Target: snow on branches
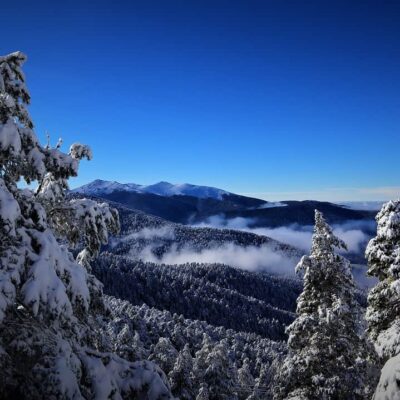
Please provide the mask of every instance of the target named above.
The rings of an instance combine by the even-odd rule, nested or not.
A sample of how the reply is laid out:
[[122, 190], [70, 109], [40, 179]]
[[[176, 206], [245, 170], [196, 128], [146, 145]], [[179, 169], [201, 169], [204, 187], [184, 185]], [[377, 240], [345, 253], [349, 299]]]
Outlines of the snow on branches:
[[366, 251], [366, 257], [368, 261], [368, 274], [377, 278], [378, 282], [371, 290], [368, 296], [368, 304], [366, 316], [368, 324], [368, 332], [374, 344], [383, 366], [379, 383], [374, 396], [375, 400], [392, 399], [400, 399], [400, 386], [399, 382], [400, 366], [400, 318], [399, 314], [400, 298], [400, 200], [385, 203], [376, 217], [377, 225], [377, 236], [369, 241]]
[[400, 317], [398, 312], [400, 303], [400, 200], [387, 202], [376, 216], [377, 225], [377, 235], [369, 243], [366, 250], [366, 255], [368, 262], [368, 275], [377, 277], [379, 281], [375, 287], [370, 291], [368, 298], [367, 318], [369, 334], [374, 341], [377, 352], [384, 360], [400, 353]]
[[[31, 393], [31, 398], [118, 398], [131, 397], [145, 391], [149, 399], [170, 399], [169, 386], [162, 372], [152, 362], [133, 363], [122, 359], [109, 351], [107, 335], [101, 329], [101, 317], [107, 318], [102, 297], [102, 285], [90, 272], [89, 261], [98, 255], [101, 245], [107, 243], [109, 232], [116, 234], [119, 230], [119, 220], [117, 211], [89, 199], [72, 199], [67, 196], [68, 178], [77, 175], [80, 159], [92, 159], [92, 152], [88, 146], [77, 143], [72, 145], [68, 154], [61, 151], [61, 140], [56, 147], [41, 146], [33, 130], [33, 123], [26, 109], [30, 99], [21, 67], [26, 58], [24, 54], [17, 52], [0, 58], [0, 372], [0, 384], [3, 393]], [[17, 184], [21, 180], [39, 183], [36, 191], [19, 188]], [[78, 246], [81, 250], [75, 260], [69, 249]], [[19, 372], [21, 358], [27, 366], [24, 374]]]
[[[90, 290], [86, 271], [75, 262], [65, 246], [61, 246], [57, 240], [62, 237], [68, 241], [70, 245], [76, 245], [80, 239], [85, 243], [79, 259], [82, 263], [87, 265], [89, 260], [97, 254], [101, 245], [107, 242], [109, 229], [114, 233], [118, 232], [119, 225], [117, 213], [104, 204], [98, 205], [90, 200], [67, 200], [66, 195], [68, 177], [77, 175], [79, 160], [85, 157], [90, 159], [92, 155], [89, 147], [81, 144], [72, 145], [69, 154], [64, 154], [58, 147], [41, 146], [32, 128], [33, 124], [25, 107], [30, 98], [24, 82], [24, 77], [20, 67], [27, 57], [19, 52], [0, 58], [0, 99], [6, 99], [0, 106], [0, 210], [1, 259], [0, 302], [0, 320], [4, 317], [7, 307], [17, 301], [32, 311], [34, 315], [49, 316], [66, 320], [72, 317], [74, 308], [88, 309], [90, 301]], [[28, 189], [22, 190], [17, 187], [17, 183], [21, 178], [29, 183], [34, 180], [39, 181], [39, 187], [35, 195]]]
[[296, 268], [296, 272], [303, 272], [304, 287], [297, 303], [297, 319], [287, 328], [289, 353], [281, 369], [279, 381], [276, 391], [276, 398], [305, 398], [310, 399], [331, 398], [364, 399], [371, 395], [374, 382], [373, 354], [367, 342], [362, 336], [362, 328], [360, 318], [360, 308], [355, 298], [355, 289], [349, 261], [335, 252], [336, 248], [346, 248], [345, 243], [334, 235], [331, 228], [324, 219], [321, 213], [316, 210], [314, 231], [310, 256], [303, 256]]

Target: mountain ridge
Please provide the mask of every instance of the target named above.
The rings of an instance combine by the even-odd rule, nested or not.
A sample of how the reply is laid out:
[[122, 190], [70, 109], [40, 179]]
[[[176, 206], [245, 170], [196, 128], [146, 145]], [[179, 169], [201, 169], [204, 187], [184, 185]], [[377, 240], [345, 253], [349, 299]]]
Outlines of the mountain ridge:
[[186, 195], [201, 198], [211, 198], [221, 200], [224, 195], [233, 195], [233, 193], [217, 188], [208, 186], [189, 184], [191, 183], [174, 184], [165, 181], [161, 181], [150, 185], [142, 185], [134, 183], [120, 183], [116, 181], [109, 181], [98, 179], [94, 180], [94, 181], [71, 190], [73, 193], [90, 194], [109, 194], [114, 191], [118, 191], [140, 193], [148, 193], [166, 197]]
[[304, 225], [312, 225], [314, 221], [314, 210], [317, 209], [323, 212], [328, 222], [333, 224], [353, 220], [366, 220], [373, 221], [377, 211], [350, 208], [345, 205], [339, 205], [334, 203], [309, 200], [303, 201], [292, 201], [272, 202], [231, 193], [217, 188], [189, 184], [175, 185], [165, 182], [146, 186], [134, 184], [122, 184], [115, 182], [97, 180], [72, 190], [71, 193], [101, 198], [121, 204], [131, 209], [141, 210], [147, 214], [151, 214], [176, 223], [191, 224], [198, 224], [206, 221], [209, 217], [218, 216], [227, 220], [239, 218], [248, 220], [251, 227], [274, 227], [293, 224]]

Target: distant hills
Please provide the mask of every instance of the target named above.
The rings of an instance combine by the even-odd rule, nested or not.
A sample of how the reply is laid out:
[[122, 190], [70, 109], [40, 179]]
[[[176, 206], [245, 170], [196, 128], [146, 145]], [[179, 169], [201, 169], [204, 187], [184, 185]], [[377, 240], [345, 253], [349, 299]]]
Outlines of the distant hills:
[[[301, 282], [295, 277], [286, 275], [282, 265], [282, 274], [274, 275], [264, 271], [252, 272], [214, 262], [201, 263], [189, 262], [165, 264], [162, 257], [172, 253], [181, 254], [190, 248], [193, 253], [211, 252], [228, 245], [233, 248], [256, 249], [269, 248], [272, 254], [289, 261], [293, 268], [303, 253], [297, 249], [267, 237], [245, 232], [224, 229], [204, 228], [196, 228], [168, 222], [163, 219], [125, 208], [117, 203], [109, 203], [119, 211], [121, 222], [121, 235], [112, 239], [92, 266], [94, 274], [103, 282], [106, 293], [128, 301], [135, 305], [146, 304], [196, 320], [203, 320], [213, 325], [250, 333], [256, 333], [263, 337], [278, 340], [285, 339], [284, 326], [293, 320], [296, 299], [301, 289]], [[225, 312], [229, 309], [237, 310], [234, 314]], [[150, 254], [152, 261], [146, 261]]]
[[94, 196], [117, 202], [131, 209], [139, 210], [174, 222], [186, 224], [194, 224], [202, 222], [213, 215], [220, 215], [227, 219], [240, 218], [246, 218], [252, 227], [274, 227], [293, 224], [310, 225], [314, 224], [314, 209], [319, 209], [330, 223], [340, 223], [351, 220], [370, 220], [374, 218], [377, 210], [355, 209], [357, 206], [340, 205], [327, 202], [309, 201], [284, 201], [277, 203], [235, 194], [218, 188], [188, 184], [173, 184], [166, 182], [160, 182], [153, 185], [140, 185], [133, 183], [123, 184], [116, 182], [100, 180], [99, 179], [73, 190], [72, 193]]
[[[112, 239], [92, 265], [93, 273], [103, 282], [106, 293], [128, 301], [135, 305], [145, 304], [195, 320], [202, 320], [212, 325], [260, 335], [265, 338], [281, 341], [285, 338], [284, 327], [293, 320], [297, 297], [301, 290], [301, 281], [293, 275], [294, 267], [304, 253], [291, 246], [262, 235], [228, 229], [202, 228], [177, 224], [137, 211], [129, 209], [111, 201], [110, 205], [118, 210], [121, 221], [121, 235]], [[165, 263], [165, 256], [169, 254], [183, 255], [189, 248], [193, 253], [202, 254], [229, 246], [233, 250], [240, 248], [249, 250], [248, 261], [259, 251], [266, 248], [271, 250], [266, 256], [265, 261], [266, 265], [277, 256], [282, 264], [282, 274], [270, 273], [268, 267], [250, 271], [234, 267], [223, 258], [218, 262], [212, 260], [188, 261], [178, 257]], [[289, 261], [291, 274], [284, 263]], [[365, 300], [360, 294], [360, 302]], [[235, 313], [225, 311], [235, 309]]]

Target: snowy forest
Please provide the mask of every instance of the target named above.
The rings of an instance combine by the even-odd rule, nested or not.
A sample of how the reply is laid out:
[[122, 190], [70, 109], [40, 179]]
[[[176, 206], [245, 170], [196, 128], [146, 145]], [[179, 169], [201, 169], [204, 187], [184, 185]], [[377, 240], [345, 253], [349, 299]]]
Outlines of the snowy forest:
[[[69, 192], [68, 179], [77, 176], [80, 160], [93, 158], [90, 146], [76, 142], [64, 153], [63, 142], [40, 144], [27, 108], [31, 100], [22, 69], [26, 56], [19, 51], [0, 58], [0, 399], [14, 399], [263, 400], [372, 399], [379, 400], [400, 399], [400, 200], [387, 201], [376, 216], [377, 229], [365, 252], [369, 276], [375, 277], [375, 284], [368, 292], [355, 284], [350, 261], [342, 254], [348, 245], [337, 236], [321, 211], [315, 210], [311, 250], [306, 256], [296, 248], [261, 235], [226, 229], [193, 228], [166, 221], [114, 202]], [[294, 276], [239, 269], [226, 263], [189, 262], [179, 265], [169, 264], [164, 256], [172, 247], [176, 251], [189, 245], [197, 252], [215, 245], [267, 247], [274, 253], [297, 263]], [[149, 240], [153, 246], [147, 260], [134, 257], [148, 250]]]

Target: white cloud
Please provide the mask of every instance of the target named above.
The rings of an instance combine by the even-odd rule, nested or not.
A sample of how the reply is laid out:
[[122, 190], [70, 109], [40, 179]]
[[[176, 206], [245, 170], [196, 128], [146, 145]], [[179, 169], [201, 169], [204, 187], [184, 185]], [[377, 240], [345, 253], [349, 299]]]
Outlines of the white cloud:
[[[310, 251], [313, 226], [300, 226], [296, 224], [271, 228], [264, 227], [258, 228], [253, 228], [256, 221], [254, 218], [246, 218], [238, 217], [230, 219], [225, 219], [224, 215], [215, 215], [208, 218], [202, 223], [196, 226], [209, 226], [218, 228], [233, 229], [241, 230], [261, 235], [267, 236], [278, 241], [294, 246], [306, 252]], [[335, 234], [346, 242], [349, 251], [357, 253], [362, 251], [362, 247], [370, 237], [363, 231], [376, 229], [374, 221], [347, 221], [342, 224], [336, 224], [332, 227]]]
[[[136, 248], [130, 255], [134, 258], [156, 263], [172, 264], [197, 263], [220, 263], [251, 271], [263, 270], [273, 273], [294, 274], [294, 267], [299, 260], [295, 257], [285, 255], [269, 244], [258, 246], [239, 246], [231, 243], [199, 251], [188, 246], [178, 250], [177, 245], [173, 244], [169, 251], [160, 257], [154, 254], [152, 250], [164, 240], [175, 240], [174, 230], [169, 226], [163, 226], [159, 228], [145, 228], [119, 239], [115, 244], [130, 240], [146, 240], [150, 244], [138, 253]], [[198, 226], [210, 226], [218, 228], [226, 228], [246, 231], [270, 237], [281, 242], [289, 244], [302, 250], [305, 254], [310, 251], [313, 226], [305, 226], [293, 225], [274, 228], [250, 228], [257, 220], [239, 217], [231, 219], [225, 219], [223, 215], [214, 215]], [[369, 237], [364, 231], [376, 229], [373, 221], [347, 221], [342, 224], [333, 226], [334, 232], [346, 242], [350, 251], [359, 253]]]
[[294, 274], [294, 268], [298, 260], [293, 258], [288, 257], [281, 253], [277, 252], [267, 244], [259, 247], [255, 246], [248, 246], [246, 247], [235, 245], [231, 243], [219, 247], [197, 251], [190, 248], [184, 248], [178, 251], [175, 245], [165, 254], [161, 257], [157, 257], [151, 250], [151, 246], [146, 248], [136, 257], [145, 261], [168, 264], [203, 263], [220, 263], [250, 271], [265, 270], [272, 273], [289, 274]]
[[359, 201], [355, 201], [351, 202], [343, 202], [339, 204], [348, 208], [358, 210], [362, 210], [379, 211], [382, 207], [382, 205], [386, 202], [382, 201], [362, 201], [364, 202]]
[[293, 246], [298, 248], [306, 252], [310, 252], [312, 234], [311, 227], [308, 227], [301, 229], [299, 227], [291, 226], [281, 226], [283, 227], [271, 228], [261, 228], [247, 229], [247, 230], [257, 234], [267, 236], [279, 241]]
[[164, 226], [151, 228], [147, 227], [144, 228], [139, 231], [131, 233], [127, 235], [122, 237], [114, 238], [111, 242], [111, 246], [113, 247], [121, 243], [131, 240], [147, 240], [168, 239], [172, 240], [175, 239], [175, 234], [173, 229], [167, 225]]

